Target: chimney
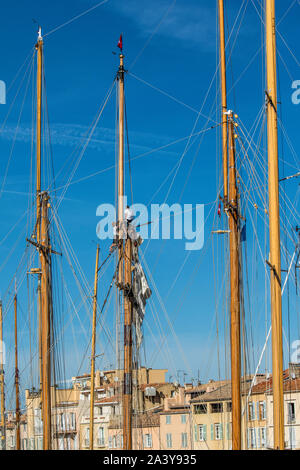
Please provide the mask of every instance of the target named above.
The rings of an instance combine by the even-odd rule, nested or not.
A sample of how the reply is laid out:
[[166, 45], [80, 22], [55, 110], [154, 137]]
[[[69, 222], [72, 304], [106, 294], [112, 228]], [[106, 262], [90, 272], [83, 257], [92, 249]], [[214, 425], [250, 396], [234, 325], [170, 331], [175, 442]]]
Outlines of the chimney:
[[168, 398], [164, 398], [164, 405], [163, 407], [164, 411], [168, 411], [169, 409], [169, 400]]
[[95, 377], [95, 387], [98, 388], [100, 387], [100, 371], [98, 370], [96, 370]]

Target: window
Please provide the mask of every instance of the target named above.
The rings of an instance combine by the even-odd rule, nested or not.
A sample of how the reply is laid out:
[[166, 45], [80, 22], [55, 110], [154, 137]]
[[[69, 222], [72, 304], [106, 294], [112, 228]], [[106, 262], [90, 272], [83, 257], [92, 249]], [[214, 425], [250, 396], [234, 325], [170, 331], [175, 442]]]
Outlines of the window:
[[289, 427], [289, 448], [291, 449], [295, 449], [296, 445], [296, 444], [295, 427]]
[[223, 403], [212, 403], [211, 406], [211, 413], [222, 413], [223, 411]]
[[249, 447], [252, 448], [256, 448], [256, 432], [255, 428], [251, 428], [247, 431], [249, 432]]
[[215, 435], [215, 439], [217, 440], [221, 440], [222, 438], [222, 425], [218, 423], [217, 422], [214, 426]]
[[249, 420], [255, 420], [255, 404], [253, 402], [249, 402], [248, 408], [249, 414]]
[[259, 420], [265, 420], [266, 418], [266, 403], [264, 402], [259, 402]]
[[90, 443], [89, 430], [89, 428], [86, 428], [85, 433], [85, 447], [89, 447]]
[[144, 437], [144, 447], [147, 448], [152, 448], [152, 435], [150, 434], [145, 434]]
[[76, 433], [74, 441], [74, 450], [79, 450], [78, 440], [78, 436]]
[[42, 437], [38, 437], [37, 442], [37, 449], [39, 450], [43, 450], [43, 439]]
[[166, 436], [167, 449], [168, 448], [172, 448], [172, 435], [171, 433], [167, 433]]
[[28, 439], [24, 438], [22, 440], [22, 448], [23, 450], [27, 450], [27, 440]]
[[228, 412], [232, 412], [232, 402], [227, 402], [227, 409], [226, 407], [227, 411]]
[[261, 437], [261, 447], [264, 448], [266, 447], [266, 428], [262, 428], [260, 429]]
[[29, 442], [30, 448], [30, 450], [35, 450], [35, 440], [34, 438], [30, 438]]
[[171, 416], [170, 415], [166, 415], [166, 424], [171, 424]]
[[12, 436], [10, 436], [10, 447], [14, 447], [15, 445], [15, 438], [12, 434]]
[[187, 433], [181, 433], [181, 442], [182, 448], [187, 448], [188, 444], [187, 439]]
[[288, 423], [292, 423], [295, 422], [295, 403], [293, 402], [289, 402], [288, 405]]
[[70, 428], [71, 430], [75, 430], [76, 426], [76, 422], [75, 415], [76, 417], [75, 413], [71, 412], [73, 413], [70, 413]]
[[59, 437], [58, 442], [59, 450], [64, 450], [64, 441], [63, 437]]
[[201, 441], [205, 441], [206, 439], [206, 425], [199, 425], [199, 440]]
[[186, 415], [181, 415], [181, 422], [182, 424], [186, 424]]
[[41, 434], [43, 433], [41, 417], [41, 410], [40, 408], [36, 408], [35, 410], [34, 408], [34, 434]]
[[65, 417], [63, 413], [61, 413], [60, 416], [60, 429], [64, 431], [65, 431]]
[[105, 444], [104, 432], [104, 428], [103, 427], [99, 427], [98, 430], [98, 446], [104, 446]]
[[200, 405], [195, 405], [194, 408], [194, 413], [197, 414], [206, 414], [207, 412], [207, 405], [205, 404], [198, 404]]

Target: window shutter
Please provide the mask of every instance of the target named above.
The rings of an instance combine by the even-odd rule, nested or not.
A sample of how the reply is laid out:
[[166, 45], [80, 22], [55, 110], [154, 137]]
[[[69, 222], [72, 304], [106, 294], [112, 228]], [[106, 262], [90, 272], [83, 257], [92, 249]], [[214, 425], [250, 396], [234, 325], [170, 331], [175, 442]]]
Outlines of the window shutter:
[[207, 439], [207, 425], [204, 425], [203, 428], [203, 438], [205, 442]]
[[266, 403], [264, 400], [263, 405], [263, 418], [266, 419]]
[[260, 418], [260, 403], [258, 400], [257, 405], [257, 420], [260, 420], [261, 416]]
[[195, 441], [198, 441], [198, 426], [196, 423], [194, 426], [194, 437]]
[[214, 440], [214, 426], [215, 425], [211, 424], [211, 440]]
[[220, 438], [222, 441], [223, 437], [223, 424], [220, 424]]
[[261, 447], [260, 432], [261, 432], [260, 428], [257, 428], [257, 449], [260, 449]]

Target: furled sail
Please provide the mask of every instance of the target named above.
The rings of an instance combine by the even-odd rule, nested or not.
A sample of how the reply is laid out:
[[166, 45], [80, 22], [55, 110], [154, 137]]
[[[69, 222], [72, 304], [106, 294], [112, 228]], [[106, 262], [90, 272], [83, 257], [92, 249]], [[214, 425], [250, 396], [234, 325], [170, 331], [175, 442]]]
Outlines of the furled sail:
[[138, 247], [142, 241], [140, 237], [133, 244], [133, 257], [134, 265], [132, 285], [133, 303], [133, 323], [135, 327], [136, 333], [136, 341], [137, 347], [139, 350], [143, 337], [141, 329], [145, 313], [147, 299], [149, 299], [152, 293], [150, 288], [145, 274], [141, 264], [139, 260], [138, 251]]

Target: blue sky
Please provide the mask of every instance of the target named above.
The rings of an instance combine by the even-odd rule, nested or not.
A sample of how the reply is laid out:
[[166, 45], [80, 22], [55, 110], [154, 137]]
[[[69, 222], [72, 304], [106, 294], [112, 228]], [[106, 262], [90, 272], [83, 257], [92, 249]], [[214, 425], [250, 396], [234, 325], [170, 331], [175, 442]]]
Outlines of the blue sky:
[[[92, 0], [52, 1], [17, 0], [2, 7], [0, 34], [1, 59], [0, 78], [8, 85], [7, 104], [0, 106], [0, 123], [4, 121], [20, 84], [24, 81], [0, 136], [0, 171], [3, 191], [0, 200], [1, 221], [1, 241], [27, 210], [30, 187], [32, 124], [32, 76], [27, 83], [26, 67], [16, 74], [35, 44], [37, 26], [32, 19], [41, 23], [45, 37], [45, 71], [54, 171], [57, 188], [65, 185], [71, 170], [70, 155], [89, 128], [114, 78], [118, 65], [116, 44], [122, 31], [126, 68], [130, 70], [125, 82], [131, 158], [190, 135], [219, 122], [219, 111], [216, 2], [209, 0], [178, 0], [128, 1], [110, 0], [95, 10], [47, 36], [49, 32], [98, 3]], [[222, 279], [225, 272], [224, 241], [211, 242], [211, 230], [224, 227], [225, 218], [216, 219], [221, 163], [219, 147], [220, 132], [218, 127], [191, 139], [191, 146], [184, 158], [167, 199], [168, 203], [204, 203], [207, 217], [204, 250], [188, 253], [184, 249], [184, 241], [152, 241], [141, 248], [162, 299], [158, 299], [153, 285], [153, 310], [161, 321], [161, 327], [167, 337], [167, 346], [155, 355], [155, 340], [145, 326], [147, 366], [168, 368], [173, 377], [177, 370], [185, 370], [190, 379], [199, 373], [202, 380], [228, 374], [228, 346], [224, 342], [227, 332], [225, 290]], [[99, 204], [114, 201], [115, 174], [113, 169], [99, 173], [115, 164], [115, 93], [114, 91], [74, 176], [73, 182], [94, 173], [100, 174], [70, 186], [59, 209], [59, 215], [90, 286], [93, 282], [97, 217], [96, 209]], [[265, 88], [262, 44], [261, 1], [225, 1], [227, 36], [233, 28], [228, 50], [232, 50], [228, 73], [229, 106], [238, 113], [243, 129], [250, 130], [263, 105]], [[300, 79], [298, 30], [300, 7], [297, 2], [277, 0], [278, 27], [278, 56], [281, 111], [286, 131], [297, 153], [300, 106], [291, 103], [291, 81]], [[247, 217], [248, 290], [246, 302], [250, 368], [255, 368], [264, 340], [269, 318], [263, 267], [255, 234]], [[148, 204], [154, 194], [155, 203], [165, 202], [171, 178], [157, 191], [184, 151], [187, 139], [161, 150], [132, 161], [134, 202]], [[65, 325], [65, 377], [77, 374], [89, 333], [89, 317], [86, 310], [78, 306], [78, 314], [71, 327], [68, 301], [63, 308], [58, 321]], [[27, 215], [0, 245], [0, 287], [7, 305], [13, 291], [8, 287], [26, 245], [25, 239], [31, 230], [25, 226]], [[27, 288], [25, 280], [19, 290], [22, 334], [23, 387], [30, 386]], [[284, 298], [284, 319], [286, 331], [294, 325], [289, 343], [298, 338], [297, 307], [294, 284], [290, 284], [288, 301]], [[285, 139], [280, 137], [280, 176], [295, 173], [299, 167], [299, 158], [293, 154]], [[12, 362], [11, 309], [6, 312], [5, 328], [9, 361]], [[75, 305], [80, 305], [80, 296], [71, 273], [66, 267], [65, 276]], [[111, 265], [100, 280], [100, 299], [104, 298], [113, 273]], [[294, 179], [285, 188], [290, 200], [295, 201], [298, 184]], [[155, 338], [159, 338], [156, 321], [149, 310], [147, 320]], [[107, 313], [107, 323], [113, 331], [113, 303]], [[264, 248], [264, 228], [257, 223], [257, 235]], [[105, 352], [105, 340], [100, 336], [98, 349]], [[103, 243], [101, 257], [105, 258], [109, 243]], [[109, 365], [112, 360], [109, 355], [98, 366]], [[176, 339], [165, 316], [166, 311], [178, 339]], [[292, 243], [288, 247], [289, 260], [293, 252]], [[271, 368], [268, 355], [264, 367]], [[252, 137], [259, 140], [259, 128]], [[125, 188], [130, 192], [127, 175]], [[18, 131], [12, 152], [16, 126]], [[29, 92], [24, 100], [26, 85]], [[46, 149], [44, 167], [48, 157]], [[23, 111], [18, 125], [21, 107]]]

